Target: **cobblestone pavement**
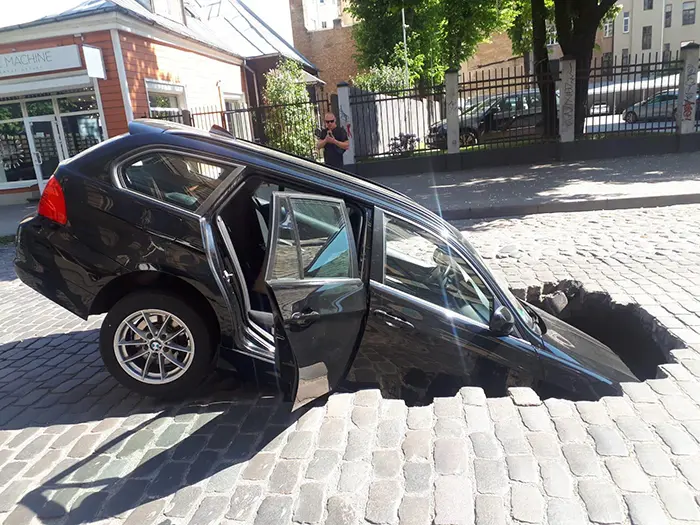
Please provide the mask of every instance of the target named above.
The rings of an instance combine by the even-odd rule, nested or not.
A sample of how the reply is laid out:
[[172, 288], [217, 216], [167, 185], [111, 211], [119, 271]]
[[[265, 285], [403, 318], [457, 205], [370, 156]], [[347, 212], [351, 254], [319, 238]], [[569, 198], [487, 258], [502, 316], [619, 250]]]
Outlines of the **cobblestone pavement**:
[[[407, 408], [401, 400], [382, 399], [376, 390], [336, 395], [296, 418], [272, 393], [257, 394], [226, 379], [208, 386], [185, 403], [164, 404], [138, 398], [116, 384], [102, 368], [96, 346], [99, 317], [86, 323], [56, 307], [17, 281], [11, 269], [12, 249], [0, 249], [0, 524], [51, 524], [104, 523], [182, 525], [188, 524], [383, 523], [455, 525], [631, 523], [655, 525], [700, 523], [700, 362], [692, 348], [672, 352], [675, 363], [661, 366], [660, 379], [625, 386], [625, 397], [575, 403], [552, 399], [542, 403], [530, 389], [511, 389], [510, 398], [486, 399], [480, 389], [466, 387], [454, 398], [438, 398], [431, 406]], [[668, 208], [550, 215], [462, 224], [485, 258], [517, 288], [574, 277], [591, 289], [607, 289], [617, 301], [636, 300], [690, 346], [700, 343], [700, 205]]]

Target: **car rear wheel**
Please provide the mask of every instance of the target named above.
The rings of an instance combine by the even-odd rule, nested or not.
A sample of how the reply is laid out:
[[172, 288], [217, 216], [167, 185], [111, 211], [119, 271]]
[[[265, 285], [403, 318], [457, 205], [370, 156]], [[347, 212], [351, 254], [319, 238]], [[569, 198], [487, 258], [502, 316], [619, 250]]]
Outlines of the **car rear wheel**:
[[634, 123], [638, 121], [638, 117], [636, 113], [634, 111], [630, 111], [625, 114], [624, 120], [628, 123]]
[[190, 393], [191, 389], [197, 387], [211, 372], [215, 347], [213, 335], [206, 322], [199, 313], [177, 296], [159, 291], [145, 291], [131, 294], [123, 298], [114, 305], [105, 317], [100, 334], [100, 351], [107, 370], [124, 386], [143, 395], [166, 398], [181, 397]]
[[470, 147], [475, 145], [479, 142], [475, 132], [472, 130], [468, 130], [460, 133], [460, 147]]

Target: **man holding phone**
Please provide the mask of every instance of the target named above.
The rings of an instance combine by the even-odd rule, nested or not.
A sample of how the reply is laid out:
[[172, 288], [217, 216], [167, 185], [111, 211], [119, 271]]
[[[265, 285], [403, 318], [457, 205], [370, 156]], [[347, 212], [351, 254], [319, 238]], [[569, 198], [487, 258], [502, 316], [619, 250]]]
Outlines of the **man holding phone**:
[[317, 149], [324, 149], [324, 160], [327, 165], [337, 168], [343, 169], [343, 154], [349, 147], [349, 141], [347, 133], [342, 127], [337, 126], [335, 115], [327, 112], [324, 118], [325, 129], [320, 132], [316, 145]]

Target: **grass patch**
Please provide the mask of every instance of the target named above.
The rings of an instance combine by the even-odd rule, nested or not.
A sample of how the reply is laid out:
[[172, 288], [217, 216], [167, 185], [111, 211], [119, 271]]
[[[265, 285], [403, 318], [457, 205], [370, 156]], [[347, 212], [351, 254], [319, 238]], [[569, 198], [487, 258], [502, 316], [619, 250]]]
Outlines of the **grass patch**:
[[15, 238], [14, 234], [9, 236], [0, 236], [0, 246], [3, 246], [10, 245], [14, 244]]

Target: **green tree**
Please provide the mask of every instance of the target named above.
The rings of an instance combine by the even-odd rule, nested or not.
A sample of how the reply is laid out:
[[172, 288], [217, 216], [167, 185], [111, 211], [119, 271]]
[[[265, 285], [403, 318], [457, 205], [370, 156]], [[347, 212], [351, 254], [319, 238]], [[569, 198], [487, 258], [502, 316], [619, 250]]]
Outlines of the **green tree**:
[[264, 129], [269, 145], [299, 156], [313, 157], [315, 146], [315, 136], [316, 120], [313, 106], [310, 102], [302, 68], [297, 62], [289, 59], [282, 59], [275, 68], [265, 74], [266, 83], [263, 93], [264, 102], [267, 106], [264, 125]]
[[479, 43], [485, 41], [494, 32], [506, 29], [511, 23], [515, 12], [512, 7], [514, 0], [350, 0], [349, 10], [359, 22], [353, 29], [357, 50], [356, 58], [361, 69], [368, 69], [373, 66], [388, 65], [404, 68], [404, 59], [401, 9], [405, 8], [407, 31], [407, 42], [410, 76], [428, 82], [442, 82], [446, 69], [459, 67], [462, 61], [474, 54]]
[[367, 70], [359, 73], [351, 79], [353, 85], [363, 90], [373, 92], [378, 92], [395, 91], [405, 88], [405, 74], [404, 69], [398, 66], [381, 65], [379, 66], [372, 66]]

